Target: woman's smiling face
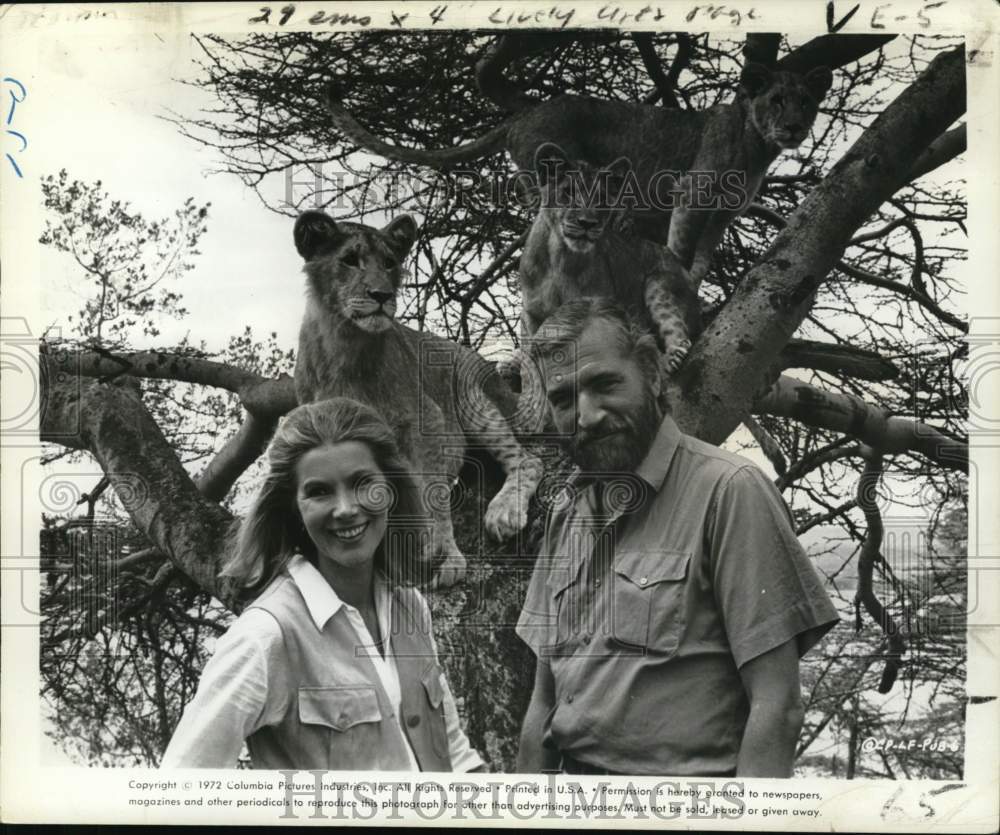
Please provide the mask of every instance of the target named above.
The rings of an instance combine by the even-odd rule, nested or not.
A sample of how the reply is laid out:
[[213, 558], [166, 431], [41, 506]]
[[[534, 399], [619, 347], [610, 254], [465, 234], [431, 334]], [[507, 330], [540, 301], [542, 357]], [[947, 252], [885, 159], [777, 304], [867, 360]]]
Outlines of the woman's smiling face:
[[296, 466], [296, 495], [297, 505], [307, 533], [315, 545], [319, 556], [345, 568], [357, 568], [371, 561], [385, 533], [387, 524], [389, 487], [367, 444], [357, 441], [347, 441], [314, 448], [301, 457]]

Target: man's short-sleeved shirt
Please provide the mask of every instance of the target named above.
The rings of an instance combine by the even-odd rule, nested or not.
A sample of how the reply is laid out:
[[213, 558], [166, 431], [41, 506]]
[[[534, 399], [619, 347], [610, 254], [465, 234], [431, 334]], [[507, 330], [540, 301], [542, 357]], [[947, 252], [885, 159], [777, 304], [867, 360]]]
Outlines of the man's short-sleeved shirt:
[[627, 774], [721, 775], [734, 773], [749, 706], [738, 670], [746, 662], [795, 638], [801, 656], [839, 620], [816, 572], [794, 534], [786, 505], [770, 480], [749, 461], [681, 433], [667, 415], [646, 457], [634, 473], [603, 477], [590, 483], [575, 473], [550, 512], [543, 541], [516, 632], [553, 671], [556, 703], [546, 722], [545, 742], [579, 760]]

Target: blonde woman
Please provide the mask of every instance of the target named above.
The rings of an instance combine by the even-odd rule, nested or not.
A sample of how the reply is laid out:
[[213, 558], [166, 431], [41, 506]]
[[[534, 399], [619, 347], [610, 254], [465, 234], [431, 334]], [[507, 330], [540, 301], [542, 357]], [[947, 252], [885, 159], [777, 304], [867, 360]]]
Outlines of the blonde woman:
[[268, 450], [269, 473], [234, 536], [224, 574], [260, 593], [229, 628], [203, 671], [197, 694], [187, 707], [164, 756], [162, 767], [233, 767], [245, 739], [254, 768], [440, 771], [483, 771], [483, 762], [462, 732], [453, 699], [437, 657], [427, 603], [412, 583], [422, 569], [421, 528], [426, 526], [417, 489], [387, 425], [372, 409], [343, 397], [300, 406], [285, 417]]

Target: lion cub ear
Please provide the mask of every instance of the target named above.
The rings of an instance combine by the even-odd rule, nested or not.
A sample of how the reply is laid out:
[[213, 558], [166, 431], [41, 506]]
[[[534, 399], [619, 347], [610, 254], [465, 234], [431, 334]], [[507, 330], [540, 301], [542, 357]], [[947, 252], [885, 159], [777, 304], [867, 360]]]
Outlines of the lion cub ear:
[[336, 243], [342, 236], [342, 232], [330, 216], [322, 212], [313, 210], [303, 213], [296, 221], [294, 228], [294, 239], [297, 252], [307, 261], [313, 260], [317, 255], [332, 250]]
[[407, 255], [416, 239], [418, 228], [416, 221], [407, 213], [394, 219], [380, 231], [389, 237], [391, 246], [398, 256], [401, 262]]
[[755, 62], [748, 62], [742, 70], [740, 78], [740, 88], [751, 98], [756, 97], [771, 84], [772, 78], [771, 70], [761, 63]]
[[822, 100], [832, 85], [833, 81], [833, 77], [832, 70], [827, 67], [819, 67], [812, 70], [805, 75], [804, 79], [810, 92], [818, 102]]

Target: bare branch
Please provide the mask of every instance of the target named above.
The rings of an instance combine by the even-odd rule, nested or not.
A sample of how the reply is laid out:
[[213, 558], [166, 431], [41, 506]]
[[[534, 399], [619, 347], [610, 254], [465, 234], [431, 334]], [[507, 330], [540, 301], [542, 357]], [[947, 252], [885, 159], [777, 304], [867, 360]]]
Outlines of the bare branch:
[[663, 69], [653, 43], [651, 33], [641, 33], [637, 32], [632, 34], [632, 38], [637, 48], [646, 71], [656, 88], [657, 98], [661, 99], [664, 105], [670, 107], [678, 107], [679, 103], [674, 93], [673, 87]]
[[813, 39], [784, 56], [777, 63], [778, 70], [804, 74], [812, 69], [824, 66], [835, 69], [851, 63], [878, 49], [894, 39], [896, 35], [884, 35], [862, 34], [853, 35], [841, 34], [828, 34]]
[[965, 123], [944, 133], [928, 146], [927, 150], [917, 159], [912, 168], [908, 177], [908, 182], [912, 182], [953, 159], [962, 153], [967, 149], [967, 128]]
[[277, 424], [277, 418], [257, 419], [252, 413], [247, 413], [240, 428], [229, 440], [223, 448], [215, 457], [197, 481], [198, 490], [207, 498], [213, 501], [221, 501], [246, 469], [254, 463], [264, 450]]
[[204, 590], [225, 601], [231, 597], [216, 576], [230, 514], [200, 494], [127, 378], [110, 383], [77, 378], [61, 380], [48, 374], [46, 404], [39, 429], [42, 441], [66, 444], [68, 438], [93, 453], [134, 523], [174, 564]]
[[779, 476], [784, 475], [787, 470], [787, 463], [780, 447], [775, 439], [750, 415], [744, 415], [743, 422]]
[[292, 379], [286, 376], [275, 380], [223, 363], [198, 357], [162, 351], [116, 353], [100, 348], [68, 350], [57, 343], [41, 343], [40, 354], [70, 354], [71, 362], [67, 365], [83, 375], [109, 381], [125, 375], [137, 378], [172, 380], [206, 385], [230, 391], [238, 395], [245, 408], [259, 418], [277, 417], [297, 406]]
[[[835, 265], [836, 269], [866, 284], [893, 291], [916, 302], [940, 320], [964, 333], [968, 333], [968, 324], [957, 316], [946, 311], [917, 287], [882, 277], [853, 266], [842, 260], [838, 260]], [[787, 227], [787, 221], [774, 211], [759, 204], [751, 204], [746, 213], [763, 219], [782, 229]], [[850, 244], [868, 239], [864, 234], [851, 239]], [[909, 221], [900, 218], [898, 225], [906, 225]], [[886, 227], [879, 231], [879, 234], [886, 233]]]
[[807, 425], [844, 433], [856, 438], [886, 454], [918, 452], [942, 467], [952, 470], [968, 472], [968, 445], [954, 439], [919, 421], [889, 415], [886, 411], [851, 394], [829, 392], [783, 374], [768, 393], [756, 402], [753, 412], [793, 418]]
[[805, 368], [835, 374], [843, 374], [858, 379], [873, 381], [883, 381], [896, 378], [899, 374], [899, 369], [891, 362], [885, 359], [875, 352], [849, 346], [805, 340], [794, 339], [781, 351], [780, 360], [783, 368]]
[[906, 646], [897, 625], [874, 593], [873, 584], [873, 575], [875, 564], [883, 560], [880, 550], [883, 537], [883, 524], [876, 500], [876, 491], [883, 472], [882, 452], [868, 451], [865, 469], [858, 483], [856, 495], [857, 503], [864, 512], [868, 529], [859, 557], [857, 590], [855, 595], [856, 619], [856, 632], [862, 629], [860, 610], [862, 605], [887, 637], [889, 645], [886, 664], [878, 689], [879, 693], [888, 693], [896, 680]]

